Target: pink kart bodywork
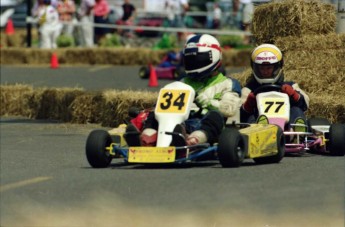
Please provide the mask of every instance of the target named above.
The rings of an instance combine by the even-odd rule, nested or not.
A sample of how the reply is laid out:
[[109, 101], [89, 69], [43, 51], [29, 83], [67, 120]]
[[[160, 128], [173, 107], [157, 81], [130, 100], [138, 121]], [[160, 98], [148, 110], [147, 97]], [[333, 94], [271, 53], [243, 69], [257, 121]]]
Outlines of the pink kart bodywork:
[[[317, 149], [319, 153], [320, 152], [326, 152], [325, 143], [321, 137], [316, 137], [313, 133], [309, 132], [300, 132], [288, 131], [284, 131], [284, 136], [285, 134], [286, 138], [290, 138], [293, 140], [290, 142], [285, 144], [285, 152], [288, 153], [302, 153], [310, 149], [310, 148]], [[277, 125], [284, 130], [285, 126], [287, 122], [284, 118], [271, 118], [267, 120], [269, 120], [269, 124], [273, 124]]]
[[157, 66], [153, 66], [150, 65], [146, 66], [142, 66], [139, 70], [139, 77], [143, 79], [151, 78], [150, 77], [151, 73], [152, 75], [152, 70], [154, 70], [156, 75], [157, 79], [163, 79], [178, 80], [182, 78], [183, 76], [183, 72], [182, 68], [175, 66], [163, 66], [165, 67]]
[[164, 79], [176, 79], [174, 75], [175, 73], [176, 67], [172, 66], [168, 67], [156, 67], [154, 68], [156, 71], [157, 78]]

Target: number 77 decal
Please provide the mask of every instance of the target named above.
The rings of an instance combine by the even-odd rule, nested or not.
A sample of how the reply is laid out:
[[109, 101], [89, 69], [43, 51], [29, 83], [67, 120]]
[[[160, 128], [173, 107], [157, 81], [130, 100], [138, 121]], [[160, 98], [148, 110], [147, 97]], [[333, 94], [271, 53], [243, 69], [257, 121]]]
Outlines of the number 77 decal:
[[276, 113], [279, 113], [279, 111], [282, 107], [284, 104], [284, 102], [280, 101], [275, 102], [271, 101], [266, 101], [265, 103], [267, 106], [265, 110], [264, 111], [265, 113], [269, 113], [271, 109], [271, 108], [275, 108], [272, 110]]

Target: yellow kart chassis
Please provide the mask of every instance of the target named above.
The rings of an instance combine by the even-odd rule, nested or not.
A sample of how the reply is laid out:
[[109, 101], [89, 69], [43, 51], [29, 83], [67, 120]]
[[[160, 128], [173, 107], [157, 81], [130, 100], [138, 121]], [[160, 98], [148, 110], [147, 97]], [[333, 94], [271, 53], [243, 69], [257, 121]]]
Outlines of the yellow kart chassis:
[[242, 135], [245, 141], [246, 158], [254, 158], [270, 156], [278, 154], [277, 143], [277, 136], [278, 126], [274, 125], [264, 124], [250, 124], [250, 126], [239, 130]]

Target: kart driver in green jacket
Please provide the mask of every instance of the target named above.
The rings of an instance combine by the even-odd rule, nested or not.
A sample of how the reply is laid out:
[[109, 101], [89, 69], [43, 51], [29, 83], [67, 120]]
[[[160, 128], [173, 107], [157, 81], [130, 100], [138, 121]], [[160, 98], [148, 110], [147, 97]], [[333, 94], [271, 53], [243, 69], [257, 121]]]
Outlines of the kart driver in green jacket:
[[[186, 136], [185, 141], [187, 145], [193, 145], [207, 142], [212, 144], [216, 142], [223, 128], [225, 123], [228, 118], [234, 119], [238, 117], [237, 121], [239, 121], [239, 114], [241, 103], [240, 95], [241, 89], [239, 82], [222, 74], [219, 70], [222, 63], [222, 53], [220, 45], [216, 38], [207, 34], [201, 35], [191, 35], [188, 37], [183, 50], [183, 59], [186, 75], [181, 81], [189, 85], [194, 89], [196, 94], [194, 102], [200, 109], [197, 113], [191, 114], [189, 118], [181, 125], [177, 125], [174, 131], [180, 132]], [[144, 123], [141, 135], [140, 136], [141, 146], [154, 146], [157, 135], [158, 122], [155, 120], [154, 113], [151, 112]], [[174, 144], [173, 140], [172, 145], [179, 146], [181, 145]]]

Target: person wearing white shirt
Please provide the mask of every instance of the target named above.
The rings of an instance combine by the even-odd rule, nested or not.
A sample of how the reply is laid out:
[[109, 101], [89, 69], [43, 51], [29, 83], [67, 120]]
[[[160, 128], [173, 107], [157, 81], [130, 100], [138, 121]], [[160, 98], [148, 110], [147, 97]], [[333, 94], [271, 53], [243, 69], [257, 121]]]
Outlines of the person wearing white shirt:
[[213, 18], [213, 28], [216, 29], [220, 27], [221, 23], [222, 12], [218, 4], [219, 3], [215, 3], [214, 5]]
[[166, 0], [165, 5], [165, 9], [167, 13], [168, 19], [170, 21], [170, 25], [173, 27], [185, 27], [183, 20], [185, 13], [188, 10], [189, 6], [188, 0]]
[[[252, 0], [240, 0], [240, 2], [242, 5], [242, 22], [243, 30], [248, 32], [250, 31], [250, 27], [252, 22], [252, 18], [254, 13], [254, 6], [252, 2]], [[244, 42], [245, 44], [249, 44], [250, 42], [250, 38], [249, 36], [245, 36], [244, 38]]]
[[92, 25], [93, 21], [93, 8], [95, 4], [95, 0], [82, 0], [80, 6], [78, 10], [78, 14], [81, 25], [81, 38], [80, 36], [81, 45], [87, 47], [93, 47], [94, 45], [94, 30]]
[[39, 29], [41, 36], [41, 48], [52, 49], [57, 48], [57, 39], [61, 32], [62, 26], [62, 25], [59, 20], [59, 15], [55, 7], [52, 6], [50, 0], [44, 0], [44, 7], [39, 8], [38, 17], [38, 21], [40, 25]]

